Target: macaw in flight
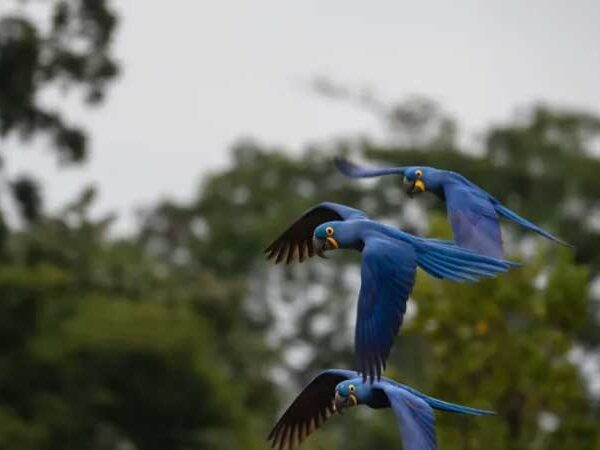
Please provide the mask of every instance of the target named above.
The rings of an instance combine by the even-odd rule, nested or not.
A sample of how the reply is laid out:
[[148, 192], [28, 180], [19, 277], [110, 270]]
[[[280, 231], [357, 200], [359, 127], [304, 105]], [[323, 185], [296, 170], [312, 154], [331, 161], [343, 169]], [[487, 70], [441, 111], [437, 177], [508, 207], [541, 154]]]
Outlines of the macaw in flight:
[[355, 331], [355, 350], [358, 362], [358, 369], [365, 379], [379, 379], [406, 311], [406, 304], [415, 282], [417, 265], [434, 277], [458, 282], [469, 281], [473, 282], [485, 277], [493, 277], [519, 264], [480, 254], [457, 246], [450, 242], [420, 238], [372, 220], [362, 211], [336, 203], [324, 202], [308, 210], [274, 241], [265, 250], [268, 259], [274, 258], [275, 263], [284, 262], [302, 261], [315, 255], [323, 256], [324, 251], [339, 249], [353, 249], [361, 252], [361, 281]]
[[430, 397], [412, 388], [385, 377], [372, 384], [367, 383], [355, 372], [339, 369], [329, 369], [320, 373], [308, 384], [287, 409], [267, 437], [273, 448], [280, 450], [292, 450], [299, 446], [310, 434], [336, 412], [341, 415], [344, 409], [359, 405], [366, 405], [373, 409], [392, 408], [400, 432], [404, 450], [433, 450], [437, 449], [434, 409], [442, 411], [475, 416], [494, 415], [495, 412], [451, 403]]
[[411, 167], [368, 168], [357, 165], [343, 158], [335, 158], [334, 163], [338, 170], [348, 177], [359, 178], [376, 177], [386, 175], [400, 175], [407, 184], [407, 191], [410, 195], [427, 191], [434, 193], [437, 197], [446, 202], [448, 218], [452, 228], [455, 242], [458, 246], [470, 249], [482, 254], [499, 258], [503, 258], [503, 247], [499, 220], [500, 216], [513, 221], [530, 230], [558, 243], [569, 246], [570, 245], [506, 207], [490, 194], [470, 181], [460, 174], [455, 172], [428, 167], [415, 166]]

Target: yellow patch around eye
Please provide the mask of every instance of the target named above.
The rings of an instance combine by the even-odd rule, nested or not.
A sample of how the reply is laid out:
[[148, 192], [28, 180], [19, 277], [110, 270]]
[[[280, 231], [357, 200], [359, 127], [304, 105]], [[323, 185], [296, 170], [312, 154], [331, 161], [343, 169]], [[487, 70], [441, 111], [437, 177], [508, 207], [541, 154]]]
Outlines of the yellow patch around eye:
[[334, 229], [331, 227], [327, 227], [326, 230], [325, 229], [327, 235], [330, 236], [334, 234]]

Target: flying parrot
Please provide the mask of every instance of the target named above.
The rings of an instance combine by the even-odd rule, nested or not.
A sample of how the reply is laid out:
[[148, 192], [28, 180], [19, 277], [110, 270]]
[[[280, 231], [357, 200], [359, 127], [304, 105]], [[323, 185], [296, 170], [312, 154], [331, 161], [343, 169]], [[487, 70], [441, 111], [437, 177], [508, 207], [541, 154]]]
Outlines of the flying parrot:
[[492, 277], [519, 264], [480, 254], [445, 241], [420, 238], [372, 220], [362, 211], [335, 203], [324, 202], [308, 210], [274, 241], [265, 250], [268, 259], [274, 258], [275, 263], [299, 261], [317, 255], [323, 256], [324, 251], [339, 249], [353, 249], [361, 252], [361, 281], [355, 331], [355, 348], [360, 374], [372, 381], [380, 377], [406, 310], [406, 304], [415, 282], [417, 265], [434, 277], [460, 282], [465, 281], [476, 281], [484, 277]]
[[394, 174], [402, 176], [407, 185], [407, 191], [410, 195], [427, 191], [434, 193], [437, 197], [446, 202], [448, 217], [453, 231], [454, 239], [457, 245], [470, 249], [482, 254], [499, 258], [503, 258], [503, 247], [499, 220], [500, 216], [513, 221], [530, 230], [558, 243], [569, 246], [570, 245], [509, 209], [490, 194], [473, 183], [458, 173], [429, 167], [396, 167], [372, 169], [359, 166], [343, 158], [335, 158], [334, 163], [339, 171], [348, 177], [357, 178], [375, 177]]
[[368, 384], [355, 372], [339, 369], [328, 369], [316, 376], [294, 400], [273, 428], [268, 437], [272, 447], [281, 450], [292, 450], [299, 446], [310, 434], [336, 412], [340, 414], [346, 408], [359, 405], [366, 405], [373, 409], [392, 408], [400, 432], [404, 450], [433, 450], [437, 449], [435, 425], [434, 409], [460, 414], [477, 416], [494, 415], [493, 411], [472, 408], [439, 400], [428, 396], [408, 386], [403, 385], [385, 377], [374, 383]]

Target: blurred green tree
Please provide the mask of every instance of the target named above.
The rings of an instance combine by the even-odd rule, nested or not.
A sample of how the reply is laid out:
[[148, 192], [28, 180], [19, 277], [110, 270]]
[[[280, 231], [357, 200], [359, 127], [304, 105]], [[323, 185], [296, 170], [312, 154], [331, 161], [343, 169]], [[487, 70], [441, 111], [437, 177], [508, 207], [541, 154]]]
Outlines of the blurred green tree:
[[60, 447], [100, 449], [134, 448], [143, 449], [177, 449], [200, 448], [223, 449], [260, 449], [275, 403], [269, 370], [276, 354], [264, 346], [263, 339], [245, 321], [244, 289], [241, 283], [220, 281], [209, 274], [180, 271], [144, 254], [141, 247], [129, 240], [109, 240], [107, 234], [111, 217], [91, 221], [88, 211], [94, 191], [86, 191], [79, 200], [70, 205], [56, 217], [45, 217], [27, 230], [13, 233], [0, 272], [0, 418], [0, 447], [16, 449], [52, 449]]

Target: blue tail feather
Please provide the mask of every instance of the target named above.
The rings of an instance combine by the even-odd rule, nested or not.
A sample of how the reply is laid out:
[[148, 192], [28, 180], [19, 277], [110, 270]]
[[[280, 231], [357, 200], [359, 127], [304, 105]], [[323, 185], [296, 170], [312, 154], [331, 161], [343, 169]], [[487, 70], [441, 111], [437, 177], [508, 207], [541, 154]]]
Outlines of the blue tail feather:
[[424, 396], [423, 398], [432, 408], [443, 411], [467, 415], [479, 416], [490, 415], [495, 415], [496, 412], [489, 410], [474, 408], [452, 403], [440, 400], [432, 397]]
[[478, 416], [491, 415], [496, 415], [495, 411], [469, 407], [441, 400], [427, 395], [409, 386], [401, 384], [397, 384], [406, 390], [422, 399], [432, 407], [432, 408], [443, 411], [461, 414]]
[[511, 210], [500, 204], [496, 204], [495, 207], [497, 213], [504, 217], [517, 223], [526, 228], [547, 238], [560, 244], [567, 246], [572, 247], [572, 245], [564, 241], [545, 230], [535, 224], [520, 216]]
[[450, 245], [433, 240], [423, 239], [421, 241], [437, 253], [451, 257], [457, 258], [463, 262], [471, 262], [477, 265], [484, 264], [494, 267], [502, 267], [506, 268], [515, 267], [520, 267], [519, 263], [497, 258], [496, 257], [484, 255], [472, 250], [454, 245]]
[[[477, 262], [476, 268], [469, 266], [470, 270], [475, 270], [491, 274], [495, 273], [499, 267], [498, 260], [495, 261], [497, 262], [489, 263], [482, 261]], [[436, 256], [436, 260], [443, 261], [452, 265], [457, 265], [461, 266], [465, 264], [464, 263], [462, 258], [451, 255], [445, 254], [440, 252]], [[502, 260], [501, 265], [507, 269], [513, 267], [519, 267], [522, 265], [519, 263]]]
[[[494, 272], [494, 268], [490, 266], [486, 267], [485, 265], [478, 265], [477, 267], [469, 266], [462, 265], [460, 261], [458, 260], [447, 259], [438, 255], [434, 264], [438, 266], [454, 272], [463, 273], [469, 275], [479, 276], [480, 277], [493, 276]], [[426, 255], [422, 259], [429, 259]]]
[[433, 272], [440, 277], [456, 281], [477, 281], [478, 277], [491, 275], [488, 273], [475, 272], [446, 263], [440, 259], [434, 260], [426, 256], [422, 256], [419, 261], [419, 262], [423, 269], [429, 272]]
[[476, 281], [480, 278], [485, 277], [492, 277], [500, 273], [506, 272], [512, 267], [519, 266], [516, 263], [479, 254], [473, 251], [450, 245], [424, 239], [419, 239], [417, 246], [417, 262], [420, 267], [432, 275], [440, 278], [444, 278], [456, 281]]

